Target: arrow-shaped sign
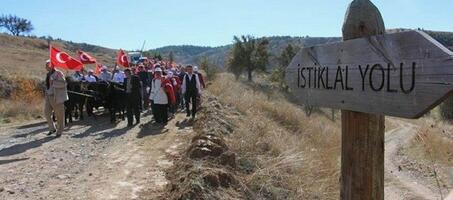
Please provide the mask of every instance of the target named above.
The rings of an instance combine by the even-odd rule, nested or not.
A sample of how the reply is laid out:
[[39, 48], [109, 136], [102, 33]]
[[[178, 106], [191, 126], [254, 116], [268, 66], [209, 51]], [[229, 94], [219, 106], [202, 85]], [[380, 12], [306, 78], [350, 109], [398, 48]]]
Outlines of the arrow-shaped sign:
[[387, 115], [408, 118], [418, 118], [444, 100], [453, 89], [453, 53], [422, 31], [408, 31], [397, 33], [381, 35], [312, 47], [302, 49], [294, 58], [286, 70], [286, 80], [294, 95], [298, 98], [299, 102], [306, 105], [335, 108], [360, 112]]

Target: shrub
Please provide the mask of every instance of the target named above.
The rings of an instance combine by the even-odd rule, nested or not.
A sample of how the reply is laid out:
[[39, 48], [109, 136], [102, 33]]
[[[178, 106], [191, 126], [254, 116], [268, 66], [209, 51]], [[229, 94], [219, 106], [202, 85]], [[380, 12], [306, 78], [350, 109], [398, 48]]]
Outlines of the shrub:
[[37, 79], [20, 78], [16, 76], [7, 77], [1, 76], [0, 79], [0, 95], [1, 99], [0, 104], [0, 123], [8, 123], [12, 121], [21, 120], [25, 120], [34, 119], [42, 117], [42, 111], [44, 99], [43, 98], [43, 82]]
[[34, 79], [18, 78], [14, 84], [16, 85], [16, 89], [11, 93], [11, 100], [16, 101], [23, 101], [29, 103], [38, 102], [36, 101], [41, 101], [43, 97], [43, 94], [41, 86], [40, 81]]
[[210, 61], [207, 57], [202, 57], [199, 62], [200, 67], [206, 74], [206, 78], [209, 80], [214, 80], [218, 72], [218, 70], [217, 66]]
[[4, 77], [0, 75], [0, 98], [9, 98], [13, 90], [14, 92], [15, 88], [11, 81], [8, 80]]

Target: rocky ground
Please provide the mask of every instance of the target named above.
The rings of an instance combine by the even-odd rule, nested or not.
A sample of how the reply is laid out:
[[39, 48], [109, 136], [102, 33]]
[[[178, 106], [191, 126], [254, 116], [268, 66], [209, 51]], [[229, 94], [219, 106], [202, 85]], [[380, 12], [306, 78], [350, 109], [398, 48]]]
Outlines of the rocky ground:
[[[447, 199], [449, 192], [453, 192], [451, 189], [453, 185], [453, 167], [433, 163], [428, 161], [412, 159], [404, 150], [411, 145], [411, 141], [416, 137], [420, 127], [417, 123], [405, 120], [390, 118], [396, 125], [396, 127], [386, 132], [385, 151], [385, 164], [386, 172], [385, 176], [386, 180], [385, 195], [386, 199], [395, 199], [408, 200], [419, 199], [438, 200]], [[452, 196], [448, 198], [453, 198]]]
[[178, 114], [166, 127], [156, 126], [151, 123], [149, 115], [142, 118], [142, 124], [127, 129], [124, 121], [112, 126], [106, 116], [72, 123], [62, 137], [57, 139], [44, 135], [47, 131], [46, 124], [40, 121], [18, 126], [0, 127], [0, 199], [133, 199], [160, 199], [166, 197], [162, 194], [168, 182], [164, 171], [173, 165], [173, 160], [179, 156], [178, 150], [192, 134], [191, 122], [187, 120], [183, 114]]

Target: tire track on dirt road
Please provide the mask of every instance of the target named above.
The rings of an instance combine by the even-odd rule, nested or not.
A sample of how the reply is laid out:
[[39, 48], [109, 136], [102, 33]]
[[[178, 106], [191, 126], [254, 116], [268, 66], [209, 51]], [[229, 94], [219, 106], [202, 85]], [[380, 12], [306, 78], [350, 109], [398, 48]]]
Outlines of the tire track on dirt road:
[[153, 199], [160, 197], [166, 184], [164, 169], [172, 165], [172, 159], [179, 155], [180, 145], [188, 139], [193, 131], [183, 114], [179, 114], [165, 127], [153, 126], [150, 115], [142, 117], [142, 125], [127, 129], [125, 121], [112, 125], [106, 117], [99, 117], [95, 120], [88, 120], [73, 123], [64, 133], [63, 137], [56, 139], [46, 136], [46, 125], [42, 123], [29, 124], [11, 127], [0, 127], [0, 199], [62, 199], [66, 200], [75, 199]]
[[386, 178], [385, 193], [385, 199], [398, 200], [405, 200], [422, 199], [433, 200], [440, 199], [439, 195], [431, 190], [423, 180], [412, 175], [408, 172], [400, 169], [398, 161], [398, 150], [405, 146], [409, 145], [411, 140], [416, 136], [418, 126], [414, 124], [398, 119], [392, 119], [398, 126], [386, 132], [385, 137], [385, 174]]

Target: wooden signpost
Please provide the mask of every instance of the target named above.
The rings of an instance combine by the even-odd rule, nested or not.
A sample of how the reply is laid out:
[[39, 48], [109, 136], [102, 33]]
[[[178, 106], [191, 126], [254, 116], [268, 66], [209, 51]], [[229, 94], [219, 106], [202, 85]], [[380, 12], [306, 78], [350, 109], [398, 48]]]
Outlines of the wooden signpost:
[[385, 115], [407, 118], [419, 118], [447, 97], [453, 89], [453, 53], [425, 33], [418, 31], [410, 31], [391, 34], [385, 34], [385, 26], [379, 10], [368, 0], [354, 0], [349, 6], [343, 27], [343, 42], [335, 43], [319, 46], [304, 48], [295, 56], [286, 71], [286, 80], [288, 85], [301, 104], [342, 109], [342, 134], [341, 199], [353, 200], [384, 199], [384, 133]]

